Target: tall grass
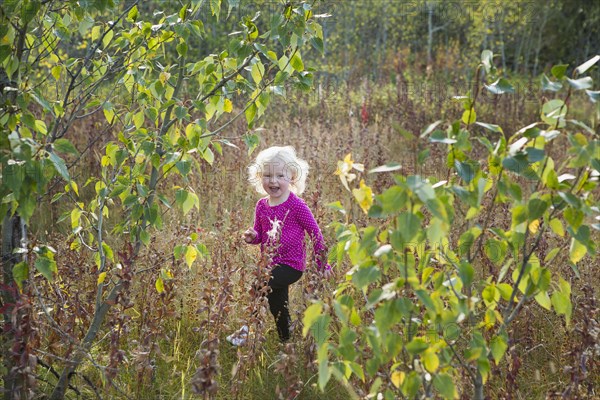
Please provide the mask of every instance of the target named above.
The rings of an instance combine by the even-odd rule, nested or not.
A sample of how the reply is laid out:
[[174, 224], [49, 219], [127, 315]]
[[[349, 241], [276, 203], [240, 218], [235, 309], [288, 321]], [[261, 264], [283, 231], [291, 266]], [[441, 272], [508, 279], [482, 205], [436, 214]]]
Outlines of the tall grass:
[[[301, 335], [302, 312], [312, 299], [332, 296], [337, 282], [344, 280], [345, 266], [335, 270], [332, 280], [322, 281], [311, 264], [300, 282], [292, 286], [291, 298], [294, 332], [292, 342], [284, 347], [278, 343], [273, 321], [260, 291], [265, 289], [265, 268], [256, 247], [244, 245], [240, 235], [252, 222], [254, 206], [259, 197], [246, 181], [245, 167], [253, 161], [242, 139], [247, 130], [243, 121], [237, 121], [224, 135], [235, 147], [226, 146], [211, 168], [206, 163], [188, 182], [200, 197], [200, 209], [184, 217], [171, 210], [164, 215], [165, 229], [156, 233], [132, 272], [129, 267], [131, 250], [125, 244], [111, 243], [119, 253], [120, 273], [129, 282], [89, 359], [71, 383], [70, 398], [142, 398], [185, 399], [197, 396], [220, 399], [337, 399], [348, 398], [342, 386], [332, 380], [322, 394], [316, 387], [315, 344]], [[339, 199], [350, 212], [347, 217], [359, 223], [364, 217], [334, 174], [338, 160], [350, 153], [368, 169], [390, 162], [402, 163], [404, 174], [434, 175], [440, 179], [448, 174], [444, 148], [432, 146], [426, 163], [418, 164], [415, 156], [420, 149], [417, 138], [426, 125], [440, 118], [459, 118], [462, 105], [452, 100], [455, 83], [444, 81], [434, 83], [400, 70], [391, 83], [328, 84], [324, 80], [312, 94], [291, 96], [274, 104], [262, 130], [259, 149], [274, 145], [293, 145], [311, 167], [304, 197], [324, 232], [326, 242], [333, 245], [334, 235], [329, 223], [344, 217], [325, 206]], [[74, 349], [92, 318], [96, 280], [94, 260], [87, 254], [73, 252], [64, 238], [69, 226], [50, 225], [63, 211], [57, 202], [39, 215], [34, 232], [56, 246], [60, 277], [52, 285], [38, 277], [33, 280], [38, 296], [33, 299], [35, 339], [31, 344], [45, 367], [40, 368], [40, 393], [47, 392], [56, 380], [54, 365], [60, 365]], [[572, 381], [576, 361], [579, 337], [564, 327], [560, 321], [531, 304], [514, 324], [518, 339], [508, 351], [508, 362], [494, 369], [489, 398], [543, 398], [560, 392]], [[522, 95], [488, 98], [478, 107], [478, 120], [501, 125], [506, 135], [538, 119], [539, 91]], [[600, 282], [592, 261], [581, 269], [582, 280], [574, 280], [574, 322], [587, 321], [581, 307], [593, 296], [599, 295]], [[203, 243], [209, 251], [189, 268], [172, 254], [177, 243]], [[97, 169], [102, 140], [94, 145], [74, 174], [84, 185], [86, 169]], [[251, 326], [249, 345], [235, 348], [224, 339], [243, 324]], [[364, 176], [377, 193], [390, 184], [390, 176]], [[173, 275], [160, 295], [153, 286], [161, 269]], [[72, 135], [79, 148], [86, 147], [85, 127]], [[599, 385], [600, 369], [596, 363], [595, 376], [588, 372], [589, 384]], [[500, 212], [493, 222], [499, 226], [511, 222]], [[592, 328], [581, 327], [581, 338]], [[553, 148], [560, 159], [560, 145]]]

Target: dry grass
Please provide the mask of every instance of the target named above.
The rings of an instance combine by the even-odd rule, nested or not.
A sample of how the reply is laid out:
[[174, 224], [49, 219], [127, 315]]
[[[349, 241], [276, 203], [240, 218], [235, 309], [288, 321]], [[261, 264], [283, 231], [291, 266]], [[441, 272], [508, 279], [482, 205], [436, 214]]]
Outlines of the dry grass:
[[[301, 281], [291, 288], [291, 309], [296, 325], [293, 343], [284, 349], [278, 344], [271, 315], [256, 295], [253, 284], [260, 279], [260, 258], [256, 248], [241, 244], [240, 235], [252, 222], [254, 206], [258, 196], [245, 181], [245, 168], [251, 161], [241, 137], [246, 131], [243, 122], [238, 122], [225, 135], [238, 148], [224, 147], [224, 155], [216, 159], [212, 168], [205, 164], [190, 180], [190, 186], [199, 194], [201, 207], [184, 217], [171, 210], [164, 216], [165, 230], [155, 234], [149, 247], [137, 262], [137, 268], [147, 270], [136, 275], [106, 325], [105, 335], [93, 350], [96, 364], [108, 366], [109, 382], [88, 362], [72, 382], [84, 398], [92, 397], [95, 389], [104, 398], [190, 398], [193, 386], [204, 392], [207, 399], [254, 398], [346, 399], [343, 388], [332, 380], [323, 394], [315, 387], [314, 342], [301, 338], [301, 313], [313, 297], [330, 297], [336, 282], [343, 280], [344, 270], [337, 270], [331, 282], [323, 282], [312, 272], [307, 272]], [[326, 207], [327, 203], [340, 200], [350, 211], [350, 217], [359, 223], [364, 217], [334, 174], [336, 162], [349, 153], [368, 169], [390, 162], [403, 164], [405, 174], [433, 174], [441, 178], [447, 173], [444, 148], [434, 146], [425, 166], [415, 164], [417, 142], [402, 136], [391, 126], [398, 125], [417, 136], [428, 124], [440, 118], [459, 115], [461, 107], [446, 98], [404, 94], [399, 86], [370, 87], [366, 82], [359, 88], [327, 86], [315, 95], [296, 96], [287, 101], [275, 104], [261, 134], [260, 148], [285, 144], [293, 145], [311, 167], [307, 188], [303, 196], [319, 222], [328, 243], [333, 244], [334, 236], [328, 224], [341, 217]], [[573, 364], [568, 353], [576, 347], [576, 337], [560, 319], [531, 304], [514, 323], [515, 338], [505, 364], [495, 369], [489, 390], [489, 398], [542, 399], [562, 390], [572, 381], [564, 366]], [[52, 286], [36, 279], [48, 304], [64, 304], [50, 311], [50, 316], [76, 340], [80, 338], [92, 312], [95, 278], [93, 260], [71, 252], [60, 233], [61, 225], [50, 230], [50, 222], [60, 215], [60, 205], [54, 204], [38, 219], [35, 234], [57, 244], [60, 280]], [[506, 135], [537, 119], [531, 99], [510, 97], [506, 100], [484, 102], [478, 111], [478, 119], [504, 126]], [[44, 314], [35, 316], [41, 358], [49, 365], [61, 365], [55, 355], [65, 356], [73, 349], [49, 322]], [[585, 317], [579, 305], [586, 302], [583, 287], [586, 281], [599, 297], [600, 281], [593, 264], [598, 261], [589, 259], [588, 264], [581, 268], [582, 280], [573, 279], [575, 325]], [[191, 269], [172, 257], [175, 244], [188, 243], [194, 231], [209, 250], [210, 256], [196, 261]], [[252, 327], [252, 345], [234, 349], [224, 338], [245, 323]], [[153, 288], [160, 269], [171, 269], [173, 276], [162, 295]], [[366, 180], [378, 193], [391, 182], [389, 177], [368, 175]], [[97, 168], [96, 151], [100, 151], [103, 143], [97, 143], [76, 176], [87, 168]], [[574, 276], [563, 259], [557, 258], [553, 268], [565, 276]], [[589, 382], [598, 387], [598, 367], [597, 363]], [[503, 226], [506, 216], [499, 212], [493, 224]], [[41, 375], [51, 385], [55, 380], [49, 371]], [[78, 136], [78, 148], [85, 146], [85, 136]], [[41, 382], [41, 391], [49, 388]]]

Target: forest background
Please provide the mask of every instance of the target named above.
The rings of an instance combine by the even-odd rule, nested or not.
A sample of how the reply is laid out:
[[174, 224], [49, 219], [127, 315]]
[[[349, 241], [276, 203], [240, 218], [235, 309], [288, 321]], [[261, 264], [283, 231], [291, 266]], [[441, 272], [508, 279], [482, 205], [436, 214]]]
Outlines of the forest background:
[[[585, 1], [325, 1], [305, 3], [272, 1], [82, 1], [3, 1], [0, 52], [2, 88], [2, 210], [3, 214], [2, 349], [4, 398], [362, 398], [595, 398], [600, 386], [598, 306], [598, 181], [600, 120], [597, 86], [600, 68], [586, 62], [600, 53], [600, 3]], [[240, 235], [251, 223], [257, 195], [247, 183], [246, 169], [259, 149], [290, 144], [311, 166], [305, 199], [322, 227], [335, 267], [334, 278], [325, 282], [312, 268], [292, 291], [295, 335], [291, 345], [278, 346], [268, 312], [252, 282], [265, 278], [258, 252], [241, 244]], [[374, 327], [384, 331], [376, 311], [395, 304], [384, 287], [394, 281], [398, 293], [422, 307], [418, 316], [399, 307], [397, 325], [408, 329], [401, 348], [392, 351], [391, 339], [369, 336]], [[463, 301], [461, 286], [469, 298], [482, 297], [484, 306], [458, 306], [444, 328], [468, 318], [465, 340], [425, 340], [432, 315]], [[457, 199], [479, 190], [477, 205], [459, 209], [454, 226], [447, 215], [455, 203], [437, 194], [448, 212], [440, 212], [410, 176], [427, 177], [436, 190], [450, 180]], [[395, 229], [406, 243], [446, 238], [457, 254], [427, 254], [392, 239]], [[410, 293], [408, 273], [389, 271], [385, 258], [391, 247], [416, 271], [420, 286]], [[234, 349], [224, 338], [243, 324], [252, 326], [252, 342]], [[157, 43], [160, 50], [134, 53], [142, 61], [136, 74], [126, 72], [129, 43], [148, 49]], [[456, 275], [420, 262], [436, 258], [456, 269]], [[494, 169], [494, 158], [517, 177], [513, 182]], [[527, 163], [520, 164], [515, 143], [529, 147]], [[536, 138], [564, 134], [546, 149]], [[402, 208], [398, 221], [410, 227], [410, 234], [390, 223]], [[556, 183], [549, 178], [548, 163], [556, 166]], [[439, 224], [441, 233], [417, 234]], [[425, 334], [414, 339], [411, 322]], [[523, 206], [527, 211], [525, 228], [520, 229]], [[533, 132], [541, 118], [546, 130]], [[233, 44], [241, 36], [247, 47]]]

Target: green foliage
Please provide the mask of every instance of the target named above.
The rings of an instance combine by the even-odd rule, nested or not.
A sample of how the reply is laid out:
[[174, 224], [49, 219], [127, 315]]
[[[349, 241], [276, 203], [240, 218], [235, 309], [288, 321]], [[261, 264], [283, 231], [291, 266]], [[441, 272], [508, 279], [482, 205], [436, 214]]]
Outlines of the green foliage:
[[[579, 123], [567, 124], [567, 102], [556, 98], [543, 104], [539, 121], [506, 138], [498, 125], [477, 123], [491, 132], [491, 136], [476, 136], [471, 131], [477, 97], [469, 95], [463, 99], [466, 110], [460, 121], [449, 121], [447, 131], [439, 130], [439, 122], [428, 127], [421, 136], [435, 146], [447, 146], [448, 165], [456, 173], [440, 183], [433, 177], [394, 175], [394, 184], [374, 196], [374, 204], [367, 210], [372, 219], [361, 229], [351, 221], [337, 224], [336, 258], [347, 257], [351, 265], [346, 281], [339, 285], [331, 305], [336, 318], [320, 336], [330, 336], [328, 359], [319, 359], [320, 369], [339, 369], [333, 375], [346, 384], [353, 384], [352, 374], [358, 380], [377, 383], [378, 392], [404, 398], [438, 395], [447, 399], [459, 398], [454, 383], [462, 374], [470, 376], [475, 390], [473, 398], [480, 398], [479, 389], [490, 379], [491, 363], [501, 364], [512, 338], [511, 323], [525, 304], [534, 300], [543, 308], [563, 316], [568, 326], [572, 315], [571, 287], [551, 262], [561, 247], [570, 244], [569, 257], [573, 269], [586, 255], [595, 256], [598, 248], [592, 239], [590, 221], [598, 216], [598, 173], [590, 174], [599, 161], [598, 138]], [[573, 90], [585, 90], [591, 87], [591, 77], [577, 78], [578, 71], [589, 70], [589, 62], [574, 70], [572, 79], [566, 76], [567, 66], [554, 67], [552, 73], [570, 97]], [[505, 78], [493, 76], [491, 51], [483, 51], [480, 66], [497, 81], [485, 87], [495, 94], [509, 93], [512, 87]], [[558, 137], [569, 138], [568, 159], [559, 164], [550, 156], [553, 142]], [[319, 303], [306, 311], [304, 336], [309, 333], [310, 323], [327, 314], [327, 309]], [[553, 235], [558, 247], [540, 261], [540, 240], [546, 235]], [[490, 225], [493, 216], [503, 206], [511, 216], [511, 225], [504, 227]], [[474, 159], [472, 144], [477, 139], [486, 153], [483, 161]], [[339, 167], [337, 173], [347, 187], [350, 168]], [[490, 273], [486, 265], [494, 265], [501, 269]], [[346, 214], [339, 201], [332, 206]], [[349, 154], [340, 166], [353, 162]], [[374, 171], [393, 171], [383, 166]], [[559, 83], [549, 81], [552, 91]], [[459, 225], [458, 213], [466, 218]], [[362, 207], [368, 202], [356, 197]], [[362, 190], [368, 187], [361, 181]]]
[[[249, 131], [259, 124], [273, 96], [285, 95], [284, 85], [290, 83], [303, 90], [310, 90], [313, 74], [305, 69], [300, 53], [310, 44], [322, 48], [322, 31], [314, 19], [311, 5], [304, 2], [291, 2], [281, 7], [264, 28], [257, 16], [243, 18], [238, 31], [228, 36], [227, 48], [199, 58], [191, 57], [189, 40], [206, 40], [207, 32], [201, 19], [203, 2], [191, 1], [172, 13], [156, 10], [145, 13], [141, 2], [85, 1], [56, 2], [35, 1], [7, 2], [2, 5], [0, 39], [0, 71], [3, 78], [0, 119], [0, 159], [2, 170], [0, 214], [21, 217], [28, 223], [36, 211], [38, 197], [46, 195], [50, 182], [65, 181], [65, 192], [54, 196], [53, 201], [70, 200], [70, 208], [60, 220], [71, 219], [71, 249], [83, 252], [91, 250], [97, 267], [98, 281], [94, 319], [82, 345], [84, 351], [90, 348], [107, 311], [122, 287], [122, 275], [117, 267], [119, 248], [112, 249], [105, 238], [110, 234], [110, 243], [132, 243], [134, 261], [142, 246], [150, 245], [152, 234], [163, 227], [163, 214], [174, 206], [186, 214], [201, 207], [201, 200], [189, 185], [188, 176], [202, 168], [202, 161], [212, 166], [216, 154], [222, 154], [220, 134], [237, 119], [245, 116]], [[80, 159], [72, 137], [72, 128], [79, 120], [103, 114], [105, 120], [93, 141], [105, 136], [100, 171], [85, 182], [75, 182], [69, 171]], [[34, 262], [36, 270], [50, 281], [58, 273], [53, 251], [41, 245]], [[186, 245], [183, 259], [190, 268], [198, 254], [203, 255], [202, 244]], [[12, 271], [19, 288], [30, 270], [21, 262]], [[223, 17], [221, 0], [212, 0], [209, 6], [216, 21]], [[68, 379], [83, 357], [79, 352], [64, 374]], [[158, 292], [165, 292], [167, 276], [160, 275], [154, 286]], [[67, 389], [62, 381], [52, 397], [56, 398]], [[227, 16], [240, 2], [227, 1]], [[90, 189], [91, 196], [79, 192], [79, 184]], [[255, 148], [257, 140], [251, 140], [249, 149]]]

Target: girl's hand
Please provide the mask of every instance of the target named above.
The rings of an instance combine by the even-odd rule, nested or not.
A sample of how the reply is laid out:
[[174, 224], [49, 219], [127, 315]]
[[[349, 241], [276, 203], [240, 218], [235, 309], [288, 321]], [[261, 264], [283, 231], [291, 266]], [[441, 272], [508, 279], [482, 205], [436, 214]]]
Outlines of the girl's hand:
[[252, 228], [250, 228], [243, 233], [243, 238], [245, 242], [250, 244], [251, 243], [255, 240], [257, 236], [257, 232]]

